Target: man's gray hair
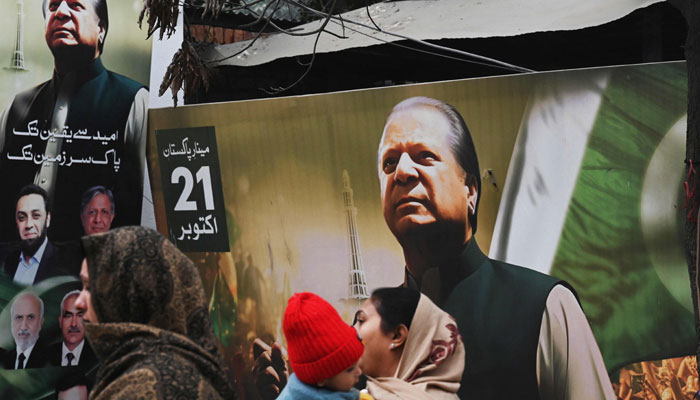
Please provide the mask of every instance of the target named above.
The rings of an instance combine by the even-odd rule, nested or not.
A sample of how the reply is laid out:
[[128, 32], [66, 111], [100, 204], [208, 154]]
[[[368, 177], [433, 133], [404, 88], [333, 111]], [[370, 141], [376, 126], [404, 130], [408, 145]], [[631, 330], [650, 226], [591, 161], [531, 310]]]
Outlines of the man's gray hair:
[[67, 299], [73, 296], [79, 296], [81, 292], [80, 290], [73, 290], [69, 292], [68, 292], [63, 298], [60, 304], [60, 312], [59, 317], [62, 317], [65, 309], [64, 305]]
[[23, 291], [14, 298], [12, 302], [11, 311], [11, 318], [14, 318], [14, 311], [15, 303], [20, 299], [24, 297], [34, 297], [39, 302], [40, 306], [40, 318], [44, 318], [44, 303], [42, 299], [36, 294], [34, 292], [28, 291]]
[[[400, 112], [419, 106], [432, 107], [441, 113], [447, 119], [451, 129], [448, 138], [448, 142], [455, 158], [463, 170], [466, 174], [466, 178], [465, 185], [477, 187], [477, 200], [474, 213], [469, 215], [469, 222], [473, 232], [476, 233], [477, 227], [477, 215], [478, 207], [481, 195], [481, 178], [478, 159], [473, 141], [469, 130], [464, 120], [458, 111], [452, 106], [439, 100], [427, 97], [418, 96], [406, 99], [398, 103], [389, 114], [385, 123], [385, 127], [394, 114]], [[383, 133], [380, 142], [383, 143], [386, 128]]]
[[80, 209], [80, 214], [82, 215], [85, 213], [87, 205], [89, 204], [91, 200], [95, 198], [97, 195], [102, 194], [106, 195], [109, 199], [111, 207], [112, 214], [116, 213], [115, 212], [115, 204], [113, 195], [112, 191], [101, 185], [97, 185], [90, 188], [86, 190], [83, 194], [81, 198]]

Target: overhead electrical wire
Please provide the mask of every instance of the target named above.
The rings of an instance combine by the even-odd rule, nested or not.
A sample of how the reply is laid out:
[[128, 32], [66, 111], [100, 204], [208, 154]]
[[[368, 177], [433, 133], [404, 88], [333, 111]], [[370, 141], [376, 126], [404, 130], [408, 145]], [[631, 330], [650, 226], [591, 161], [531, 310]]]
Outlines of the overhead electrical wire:
[[[283, 0], [283, 1], [297, 6], [310, 12], [323, 17], [321, 27], [308, 32], [298, 33], [280, 29], [273, 23], [269, 23], [281, 32], [292, 36], [309, 36], [315, 34], [319, 35], [324, 32], [343, 39], [343, 36], [325, 30], [325, 26], [330, 21], [351, 31], [381, 42], [417, 52], [464, 62], [493, 67], [519, 72], [535, 72], [534, 70], [508, 63], [489, 57], [432, 43], [419, 39], [382, 29], [372, 18], [369, 7], [366, 7], [368, 17], [374, 26], [338, 16], [312, 8], [296, 0]], [[402, 39], [430, 48], [468, 58], [461, 58], [427, 50], [408, 46], [373, 36], [358, 29], [352, 29], [344, 24], [349, 23], [373, 31]], [[252, 46], [262, 33], [262, 31], [244, 48], [231, 55], [215, 60], [206, 60], [205, 63], [218, 63], [239, 55]], [[318, 38], [314, 43], [314, 54], [318, 43]], [[274, 2], [278, 9], [280, 0]], [[260, 15], [258, 20], [264, 17]], [[248, 11], [255, 13], [252, 9]], [[268, 17], [268, 22], [272, 19]]]
[[[242, 54], [253, 46], [262, 35], [267, 27], [271, 26], [280, 33], [292, 36], [307, 36], [316, 35], [310, 61], [301, 64], [307, 66], [304, 72], [292, 83], [287, 86], [267, 89], [261, 88], [266, 94], [277, 94], [293, 87], [302, 81], [309, 73], [316, 57], [318, 44], [321, 36], [324, 32], [341, 39], [347, 38], [345, 34], [345, 29], [386, 44], [429, 55], [473, 64], [519, 72], [535, 72], [533, 70], [474, 53], [439, 45], [382, 29], [373, 19], [368, 4], [365, 8], [367, 15], [373, 26], [332, 14], [336, 4], [336, 0], [324, 5], [323, 10], [317, 10], [302, 3], [297, 0], [275, 0], [267, 4], [261, 14], [248, 7], [265, 0], [256, 0], [251, 3], [234, 8], [235, 10], [246, 9], [256, 17], [256, 21], [243, 25], [248, 27], [266, 20], [254, 38], [241, 49], [230, 55], [214, 60], [201, 60], [206, 64], [212, 64], [219, 63]], [[320, 27], [307, 32], [297, 32], [279, 27], [272, 21], [272, 17], [281, 7], [281, 3], [294, 5], [322, 17]], [[346, 25], [346, 23], [355, 25], [376, 32], [402, 39], [425, 47], [428, 49], [421, 49], [374, 36]], [[325, 29], [330, 21], [342, 28], [342, 34], [338, 34]], [[268, 14], [267, 12], [274, 3], [273, 10]], [[429, 50], [431, 49], [440, 50], [442, 53]], [[443, 54], [451, 53], [456, 55]]]

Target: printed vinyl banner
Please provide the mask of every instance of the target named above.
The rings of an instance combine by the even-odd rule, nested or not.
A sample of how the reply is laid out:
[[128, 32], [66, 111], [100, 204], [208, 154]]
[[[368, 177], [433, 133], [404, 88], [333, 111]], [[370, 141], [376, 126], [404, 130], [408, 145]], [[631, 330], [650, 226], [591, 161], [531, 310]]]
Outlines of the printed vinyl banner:
[[79, 239], [83, 235], [106, 231], [116, 226], [140, 224], [147, 134], [148, 82], [150, 67], [150, 41], [145, 40], [147, 32], [135, 29], [142, 1], [94, 1], [88, 2], [3, 0], [0, 30], [4, 39], [0, 48], [0, 187], [0, 310], [0, 398], [42, 398], [78, 386], [82, 393], [92, 385], [96, 368], [96, 357], [84, 337], [82, 314], [75, 306], [76, 294], [70, 291], [82, 288], [77, 278], [83, 257]]
[[[684, 217], [682, 189], [686, 123], [687, 78], [683, 62], [465, 80], [299, 97], [181, 107], [151, 111], [151, 136], [148, 154], [159, 230], [186, 251], [199, 267], [210, 301], [210, 315], [243, 398], [256, 398], [250, 376], [253, 338], [285, 344], [281, 323], [287, 299], [295, 292], [313, 291], [331, 302], [349, 324], [360, 303], [376, 288], [401, 285], [405, 278], [404, 252], [385, 222], [379, 182], [387, 162], [377, 151], [387, 116], [396, 103], [413, 96], [428, 96], [453, 105], [468, 124], [478, 155], [481, 186], [476, 242], [492, 258], [534, 269], [567, 281], [574, 288], [591, 327], [618, 396], [652, 394], [660, 398], [668, 390], [689, 398], [698, 390], [694, 362], [695, 335], [691, 297], [680, 232]], [[210, 145], [194, 137], [211, 131]], [[222, 251], [220, 240], [226, 235], [230, 251]], [[473, 352], [467, 345], [467, 366]]]

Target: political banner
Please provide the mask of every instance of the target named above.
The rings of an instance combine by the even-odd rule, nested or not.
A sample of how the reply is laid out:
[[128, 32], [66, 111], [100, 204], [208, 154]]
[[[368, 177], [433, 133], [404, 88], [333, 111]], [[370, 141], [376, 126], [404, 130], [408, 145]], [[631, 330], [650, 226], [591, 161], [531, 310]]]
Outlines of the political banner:
[[[253, 342], [256, 338], [285, 345], [281, 322], [288, 298], [295, 292], [311, 291], [328, 300], [350, 324], [356, 311], [376, 288], [401, 285], [410, 280], [406, 272], [406, 252], [390, 229], [381, 183], [388, 164], [379, 148], [387, 117], [395, 105], [413, 96], [426, 96], [450, 104], [463, 117], [471, 133], [480, 166], [477, 243], [492, 258], [533, 269], [564, 280], [573, 287], [593, 333], [617, 396], [661, 395], [667, 391], [690, 398], [698, 389], [693, 357], [696, 341], [687, 269], [682, 258], [682, 189], [687, 78], [684, 63], [667, 63], [463, 80], [287, 98], [185, 106], [151, 111], [149, 159], [158, 229], [191, 257], [199, 268], [210, 302], [210, 315], [241, 398], [258, 398], [251, 373]], [[220, 179], [213, 179], [188, 164], [206, 150], [200, 141], [198, 151], [191, 138], [185, 147], [177, 133], [206, 129], [215, 134]], [[222, 205], [190, 217], [177, 208], [178, 198], [205, 207], [208, 183], [214, 194], [221, 190]], [[223, 215], [216, 218], [219, 234], [224, 225], [230, 252], [205, 238], [217, 231], [198, 219], [213, 211]], [[199, 238], [196, 249], [189, 247], [197, 226]], [[165, 161], [165, 151], [183, 153]], [[172, 174], [182, 166], [188, 173]]]
[[0, 18], [3, 41], [0, 60], [0, 182], [3, 188], [0, 198], [0, 314], [0, 398], [42, 398], [70, 390], [85, 395], [94, 379], [98, 361], [84, 338], [83, 312], [74, 305], [80, 285], [78, 275], [82, 261], [81, 236], [103, 232], [115, 227], [141, 224], [147, 131], [148, 91], [151, 46], [144, 31], [135, 29], [141, 4], [137, 1], [110, 2], [96, 1], [75, 4], [69, 2], [6, 0], [5, 11]]

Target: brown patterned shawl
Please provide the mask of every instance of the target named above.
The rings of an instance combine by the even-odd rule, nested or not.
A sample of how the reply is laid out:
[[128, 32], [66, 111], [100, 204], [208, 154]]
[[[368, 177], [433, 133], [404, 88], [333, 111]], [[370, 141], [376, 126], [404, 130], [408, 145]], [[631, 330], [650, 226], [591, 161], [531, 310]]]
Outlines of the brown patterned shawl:
[[209, 318], [201, 280], [192, 262], [169, 241], [157, 232], [143, 227], [124, 227], [102, 234], [82, 237], [88, 266], [89, 284], [92, 302], [99, 323], [86, 324], [86, 334], [102, 364], [97, 377], [97, 381], [90, 395], [90, 399], [137, 398], [229, 399], [235, 397], [222, 370], [217, 346]]
[[465, 363], [465, 349], [455, 321], [450, 315], [440, 309], [426, 296], [421, 294], [396, 372], [393, 377], [368, 378], [368, 387], [370, 394], [377, 400], [459, 400], [457, 395]]

